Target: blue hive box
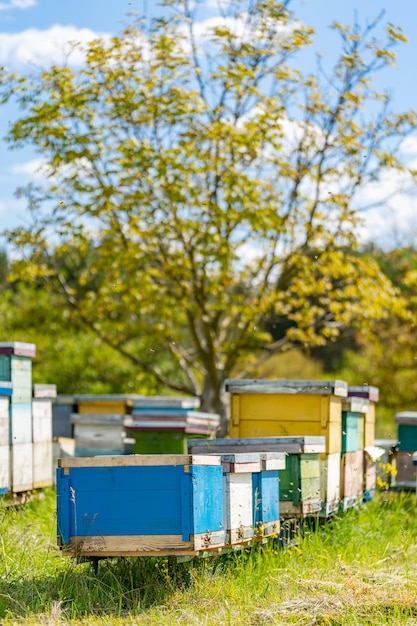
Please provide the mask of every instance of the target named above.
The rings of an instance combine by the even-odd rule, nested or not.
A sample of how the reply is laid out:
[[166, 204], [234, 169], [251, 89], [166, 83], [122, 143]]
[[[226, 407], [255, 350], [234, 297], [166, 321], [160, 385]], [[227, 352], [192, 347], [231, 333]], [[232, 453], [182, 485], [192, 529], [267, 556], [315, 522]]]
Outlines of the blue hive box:
[[57, 521], [58, 543], [65, 554], [89, 556], [129, 556], [196, 555], [201, 552], [221, 549], [225, 543], [223, 485], [223, 473], [220, 458], [216, 456], [178, 455], [122, 455], [113, 457], [71, 458], [59, 459], [57, 473]]

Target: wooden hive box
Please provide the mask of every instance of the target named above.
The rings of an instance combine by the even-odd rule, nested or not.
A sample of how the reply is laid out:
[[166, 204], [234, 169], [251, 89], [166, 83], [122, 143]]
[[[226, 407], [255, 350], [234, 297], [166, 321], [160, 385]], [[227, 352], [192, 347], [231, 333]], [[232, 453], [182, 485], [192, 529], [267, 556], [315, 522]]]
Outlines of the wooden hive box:
[[12, 393], [12, 386], [10, 382], [6, 382], [0, 381], [0, 494], [7, 494], [10, 490], [11, 486], [10, 475], [10, 452], [9, 413], [10, 397]]
[[73, 438], [73, 427], [71, 423], [71, 415], [76, 412], [77, 406], [75, 396], [67, 395], [57, 395], [57, 397], [52, 400], [52, 419], [53, 437]]
[[319, 455], [325, 451], [325, 437], [260, 437], [262, 438], [222, 439], [215, 439], [207, 442], [190, 440], [189, 445], [189, 453], [202, 453], [210, 451], [217, 453], [228, 451], [233, 452], [274, 452], [284, 454], [286, 458], [285, 468], [279, 470], [279, 486], [280, 514], [281, 518], [294, 517], [303, 517], [318, 514], [321, 508], [320, 460]]
[[32, 401], [32, 415], [33, 437], [33, 443], [48, 442], [52, 442], [53, 437], [52, 430], [52, 401], [49, 399], [40, 399], [34, 398]]
[[278, 535], [280, 528], [280, 512], [278, 470], [283, 469], [285, 465], [285, 456], [279, 453], [247, 452], [234, 453], [222, 452], [220, 456], [222, 463], [224, 478], [224, 490], [225, 514], [224, 523], [226, 530], [226, 547], [232, 547], [248, 543], [254, 540], [259, 540], [271, 535]]
[[272, 380], [242, 380], [225, 380], [226, 389], [231, 395], [231, 405], [230, 436], [243, 438], [248, 437], [283, 436], [326, 436], [326, 453], [341, 452], [342, 398], [347, 396], [347, 383], [340, 381]]
[[413, 463], [413, 451], [398, 450], [396, 454], [396, 467], [397, 471], [396, 480], [396, 487], [400, 489], [416, 489], [416, 473], [417, 467]]
[[18, 403], [12, 403], [10, 406], [10, 441], [11, 445], [32, 443], [32, 433], [33, 429], [32, 420], [32, 406], [31, 402], [22, 404]]
[[53, 448], [52, 439], [48, 441], [40, 441], [33, 443], [33, 488], [42, 488], [52, 486], [54, 483], [53, 456]]
[[189, 455], [136, 455], [128, 456], [59, 459], [57, 475], [57, 518], [58, 542], [65, 554], [92, 556], [137, 556], [196, 555], [204, 551], [223, 548], [225, 542], [223, 488], [223, 473], [220, 458]]
[[361, 386], [348, 386], [348, 397], [362, 398], [362, 399], [367, 400], [368, 404], [364, 418], [364, 447], [372, 446], [375, 445], [375, 405], [379, 400], [379, 390], [376, 386], [363, 385]]
[[[376, 468], [377, 482], [378, 478], [389, 487], [394, 487], [396, 484], [397, 458], [397, 440], [389, 439], [375, 439], [375, 446], [376, 446], [384, 451], [376, 461]], [[394, 474], [386, 469], [394, 469]]]
[[358, 504], [363, 498], [363, 487], [365, 471], [364, 468], [364, 450], [357, 450], [357, 451], [342, 453], [341, 462], [341, 507], [344, 511]]
[[383, 450], [374, 446], [370, 446], [364, 449], [364, 501], [367, 502], [375, 497], [376, 492], [377, 472], [377, 463], [381, 457], [382, 454], [385, 454], [385, 450]]
[[320, 455], [320, 470], [321, 500], [322, 504], [320, 514], [320, 518], [327, 518], [337, 512], [340, 506], [341, 494], [341, 452], [336, 453]]
[[17, 443], [10, 446], [11, 490], [14, 493], [29, 491], [33, 488], [33, 443]]
[[115, 455], [122, 454], [124, 450], [124, 437], [125, 433], [123, 425], [123, 415], [119, 414], [82, 414], [76, 413], [71, 415], [71, 422], [74, 427], [74, 438], [76, 443], [75, 456], [82, 457], [86, 457], [98, 455]]
[[33, 384], [33, 397], [39, 399], [55, 399], [57, 396], [57, 388], [55, 384]]
[[365, 417], [369, 408], [369, 399], [352, 396], [344, 399], [342, 406], [342, 452], [353, 452], [364, 449], [365, 437], [364, 439], [365, 429]]
[[114, 414], [125, 415], [128, 411], [127, 396], [121, 395], [82, 395], [76, 396], [76, 400], [78, 408], [78, 413], [91, 415], [94, 414], [98, 415], [101, 414], [105, 415]]
[[398, 438], [397, 447], [399, 451], [417, 451], [417, 412], [407, 411], [409, 412], [400, 412], [395, 414], [395, 421], [398, 425], [398, 433], [397, 431]]
[[32, 363], [31, 358], [23, 356], [0, 354], [0, 380], [12, 382], [13, 392], [11, 398], [11, 403], [27, 403], [31, 401], [32, 395]]
[[186, 454], [190, 437], [207, 439], [213, 438], [220, 423], [220, 416], [217, 414], [179, 408], [168, 408], [134, 409], [132, 415], [125, 418], [124, 422], [128, 435], [132, 435], [135, 440], [134, 452], [138, 454], [154, 454], [158, 453], [181, 454]]
[[135, 414], [142, 410], [146, 411], [153, 410], [158, 410], [162, 409], [166, 410], [173, 409], [182, 409], [187, 410], [198, 409], [200, 406], [200, 399], [196, 397], [166, 396], [137, 396], [129, 399], [128, 404], [132, 409], [132, 413]]

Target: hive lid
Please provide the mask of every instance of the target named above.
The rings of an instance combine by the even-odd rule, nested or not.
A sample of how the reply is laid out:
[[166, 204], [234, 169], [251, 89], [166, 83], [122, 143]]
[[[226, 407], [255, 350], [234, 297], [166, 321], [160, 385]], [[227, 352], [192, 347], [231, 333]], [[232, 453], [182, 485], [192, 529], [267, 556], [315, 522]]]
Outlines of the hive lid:
[[31, 343], [19, 342], [0, 342], [0, 355], [10, 355], [23, 356], [32, 358], [36, 356], [36, 345]]
[[200, 405], [200, 399], [196, 397], [156, 396], [140, 396], [132, 397], [128, 404], [134, 408], [151, 408], [155, 407], [164, 408], [184, 408], [189, 409], [198, 408]]
[[100, 402], [129, 402], [135, 399], [145, 397], [140, 395], [134, 394], [82, 394], [80, 395], [75, 395], [74, 397], [77, 402], [99, 403]]
[[288, 454], [305, 453], [324, 453], [326, 448], [326, 441], [324, 436], [285, 436], [283, 437], [238, 438], [228, 438], [208, 440], [189, 440], [188, 445], [189, 451], [203, 453], [203, 451], [215, 453], [234, 452], [249, 452], [278, 453]]
[[373, 402], [379, 402], [379, 388], [374, 386], [363, 385], [361, 386], [348, 386], [348, 396], [352, 396], [365, 398]]
[[227, 379], [225, 382], [225, 390], [231, 393], [242, 394], [285, 394], [334, 395], [342, 397], [347, 397], [348, 393], [348, 385], [345, 381], [335, 380], [328, 381], [316, 380], [298, 380], [276, 379]]
[[96, 414], [72, 413], [70, 419], [71, 424], [92, 425], [120, 424], [122, 424], [125, 416], [122, 414]]
[[188, 466], [192, 465], [207, 466], [221, 466], [221, 457], [214, 455], [176, 454], [168, 454], [136, 455], [131, 455], [100, 456], [88, 457], [69, 457], [58, 459], [58, 467], [64, 468], [93, 467], [107, 467], [174, 466]]
[[33, 384], [33, 398], [56, 398], [57, 394], [57, 388], [55, 384]]
[[395, 422], [399, 424], [407, 424], [416, 425], [417, 427], [417, 412], [411, 411], [407, 411], [403, 412], [399, 412], [395, 414]]

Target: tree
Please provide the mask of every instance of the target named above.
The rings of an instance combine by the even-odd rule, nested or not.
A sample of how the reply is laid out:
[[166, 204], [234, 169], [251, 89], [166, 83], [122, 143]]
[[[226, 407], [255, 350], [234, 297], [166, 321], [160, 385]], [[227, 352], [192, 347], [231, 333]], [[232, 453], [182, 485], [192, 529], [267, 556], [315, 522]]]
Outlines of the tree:
[[[399, 142], [416, 127], [414, 112], [394, 113], [387, 93], [377, 93], [371, 85], [374, 74], [394, 61], [396, 44], [406, 39], [400, 30], [389, 24], [383, 34], [378, 20], [363, 28], [332, 24], [341, 37], [341, 53], [330, 73], [319, 65], [316, 74], [297, 69], [298, 54], [312, 43], [313, 32], [292, 15], [289, 1], [228, 1], [215, 24], [203, 33], [198, 18], [199, 3], [171, 0], [163, 3], [170, 15], [131, 23], [119, 37], [95, 40], [84, 48], [85, 64], [80, 71], [54, 66], [34, 76], [8, 78], [3, 98], [14, 99], [21, 108], [20, 118], [11, 124], [8, 140], [15, 149], [30, 144], [43, 156], [45, 182], [19, 191], [27, 196], [33, 216], [33, 227], [15, 229], [8, 237], [22, 253], [19, 275], [43, 280], [48, 289], [61, 296], [81, 324], [157, 382], [179, 392], [201, 395], [203, 409], [225, 412], [222, 394], [225, 379], [236, 373], [243, 375], [261, 358], [300, 342], [313, 345], [336, 337], [344, 326], [388, 316], [397, 293], [375, 265], [344, 253], [355, 248], [358, 217], [356, 197], [361, 188], [390, 169], [405, 170], [396, 153]], [[272, 313], [287, 317], [293, 327], [275, 343], [263, 326]], [[61, 255], [74, 259], [74, 273], [59, 267]], [[308, 299], [320, 289], [320, 305], [312, 310]], [[373, 289], [371, 301], [357, 279]]]

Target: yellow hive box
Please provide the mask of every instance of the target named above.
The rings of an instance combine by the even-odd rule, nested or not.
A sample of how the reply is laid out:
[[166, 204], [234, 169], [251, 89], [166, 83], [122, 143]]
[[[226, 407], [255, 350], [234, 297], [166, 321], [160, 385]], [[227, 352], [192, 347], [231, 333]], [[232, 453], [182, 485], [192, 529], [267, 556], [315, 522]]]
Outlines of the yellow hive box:
[[85, 414], [127, 414], [127, 397], [114, 395], [112, 396], [99, 395], [95, 396], [77, 396], [78, 413]]
[[231, 417], [229, 433], [231, 437], [292, 436], [326, 436], [326, 454], [341, 453], [342, 399], [347, 396], [347, 383], [339, 381], [249, 380], [226, 380], [226, 389], [231, 395]]

